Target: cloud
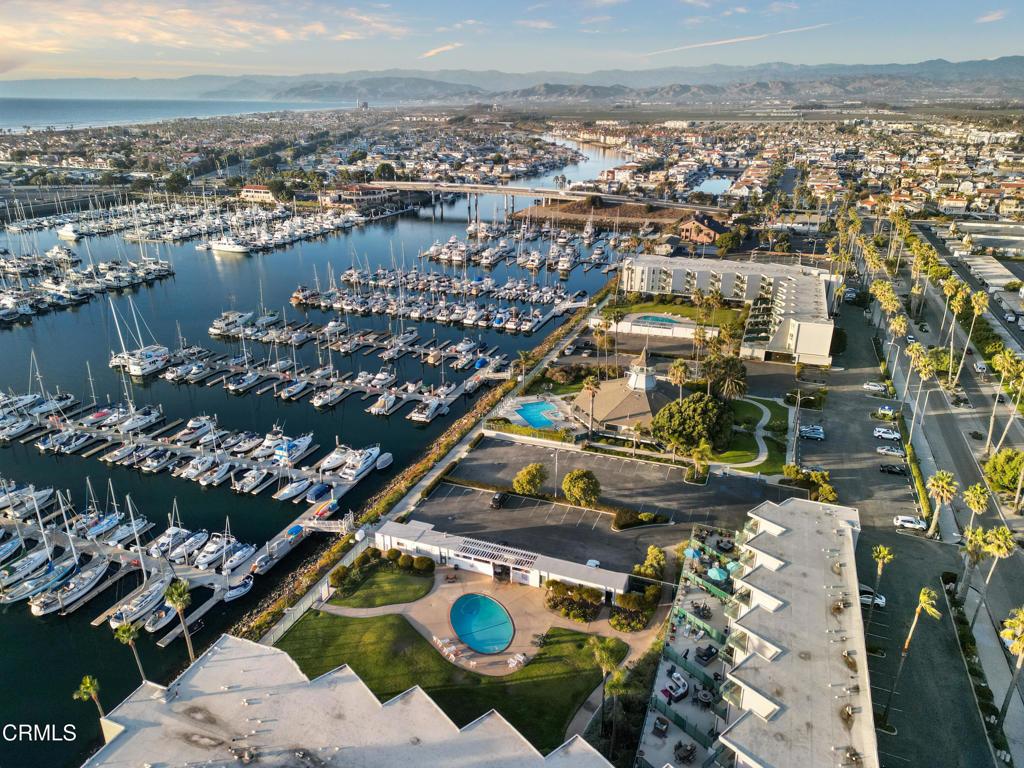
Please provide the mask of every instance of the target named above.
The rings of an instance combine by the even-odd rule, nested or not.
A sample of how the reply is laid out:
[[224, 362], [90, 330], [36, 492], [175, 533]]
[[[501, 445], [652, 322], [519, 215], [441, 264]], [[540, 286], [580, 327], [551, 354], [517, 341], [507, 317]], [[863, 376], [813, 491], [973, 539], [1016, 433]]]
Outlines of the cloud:
[[785, 12], [799, 10], [799, 5], [795, 2], [786, 2], [777, 0], [768, 5], [765, 12], [771, 14], [776, 14]]
[[717, 40], [690, 44], [651, 52], [644, 55], [653, 56], [682, 51], [705, 48], [731, 45], [755, 41], [780, 36], [811, 31], [833, 26], [836, 22], [829, 22], [808, 26], [777, 31]]
[[690, 6], [702, 8], [710, 8], [711, 4], [711, 0], [682, 0], [683, 3]]
[[627, 0], [587, 0], [588, 4], [592, 6], [599, 7], [605, 7], [619, 4], [629, 1]]
[[527, 12], [531, 12], [537, 10], [547, 7], [548, 3], [544, 2], [541, 2], [532, 4], [525, 9]]
[[1006, 10], [1002, 9], [990, 11], [976, 18], [974, 23], [982, 24], [996, 22], [1002, 20], [1006, 17]]
[[598, 15], [581, 19], [579, 23], [582, 25], [599, 24], [610, 21], [613, 17], [606, 15]]
[[419, 56], [420, 59], [431, 58], [442, 53], [443, 53], [461, 48], [464, 45], [461, 43], [448, 43], [429, 50]]
[[517, 20], [515, 23], [520, 26], [533, 29], [542, 30], [549, 30], [555, 27], [554, 23], [548, 20], [542, 19], [525, 19], [523, 20]]
[[750, 11], [747, 7], [743, 6], [734, 6], [736, 7], [729, 8], [723, 11], [721, 15], [724, 17], [728, 17], [734, 15], [741, 15], [746, 14]]

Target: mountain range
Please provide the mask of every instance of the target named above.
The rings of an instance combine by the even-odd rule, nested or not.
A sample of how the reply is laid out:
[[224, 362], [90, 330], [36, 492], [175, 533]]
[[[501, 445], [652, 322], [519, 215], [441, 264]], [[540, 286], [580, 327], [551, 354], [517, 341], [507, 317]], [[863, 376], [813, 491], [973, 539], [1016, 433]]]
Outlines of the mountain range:
[[286, 102], [331, 103], [362, 100], [390, 103], [405, 102], [451, 104], [479, 102], [520, 103], [543, 102], [603, 103], [629, 101], [675, 104], [769, 100], [854, 99], [895, 102], [929, 99], [1018, 99], [1024, 97], [1024, 56], [1008, 56], [995, 59], [954, 62], [938, 59], [909, 64], [799, 65], [778, 62], [749, 66], [713, 65], [635, 70], [603, 70], [586, 73], [551, 71], [512, 73], [496, 71], [398, 69], [284, 76], [255, 74], [240, 76], [198, 75], [172, 79], [110, 78], [70, 78], [0, 81], [0, 97], [47, 98], [260, 100]]

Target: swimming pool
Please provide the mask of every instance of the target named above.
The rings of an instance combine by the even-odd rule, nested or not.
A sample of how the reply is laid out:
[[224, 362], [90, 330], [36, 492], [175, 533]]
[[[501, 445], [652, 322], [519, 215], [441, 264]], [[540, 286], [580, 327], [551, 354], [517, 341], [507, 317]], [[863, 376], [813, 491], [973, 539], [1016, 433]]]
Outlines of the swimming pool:
[[671, 317], [659, 315], [644, 315], [637, 318], [638, 322], [643, 323], [661, 325], [669, 325], [680, 324], [680, 321]]
[[450, 610], [450, 622], [453, 629], [460, 639], [474, 651], [485, 654], [495, 654], [504, 651], [510, 644], [514, 635], [514, 626], [510, 616], [504, 607], [494, 599], [481, 594], [471, 593], [462, 596], [455, 601]]
[[554, 422], [545, 414], [557, 410], [555, 405], [542, 400], [522, 404], [516, 408], [516, 413], [530, 426], [536, 429], [543, 429], [552, 427]]

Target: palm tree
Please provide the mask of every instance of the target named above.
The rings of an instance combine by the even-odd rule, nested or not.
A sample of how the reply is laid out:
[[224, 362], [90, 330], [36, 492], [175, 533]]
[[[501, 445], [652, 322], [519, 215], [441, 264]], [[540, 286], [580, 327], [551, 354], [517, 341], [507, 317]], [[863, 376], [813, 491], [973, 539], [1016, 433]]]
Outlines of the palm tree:
[[959, 548], [964, 560], [964, 566], [956, 596], [958, 601], [962, 603], [966, 597], [972, 575], [976, 567], [987, 555], [984, 532], [981, 528], [967, 527], [963, 535], [963, 542]]
[[613, 639], [591, 636], [588, 641], [588, 646], [593, 656], [595, 662], [602, 672], [602, 687], [601, 722], [602, 732], [604, 731], [606, 719], [605, 700], [608, 678], [614, 672], [618, 665], [613, 652]]
[[1010, 380], [1007, 386], [1012, 391], [1016, 390], [1016, 395], [1014, 399], [1014, 404], [1003, 430], [993, 452], [998, 453], [1002, 446], [1009, 432], [1011, 426], [1015, 420], [1015, 415], [1021, 402], [1022, 395], [1024, 395], [1024, 364], [1017, 364], [1008, 376]]
[[[874, 585], [874, 593], [877, 595], [883, 571], [886, 565], [892, 562], [894, 555], [890, 547], [882, 545], [876, 545], [872, 550], [872, 558], [876, 564], [876, 575]], [[873, 595], [865, 625], [865, 634], [870, 625], [875, 604]]]
[[949, 361], [948, 380], [951, 386], [953, 382], [953, 367], [956, 320], [965, 310], [970, 296], [970, 291], [966, 287], [952, 299], [950, 304], [953, 315], [953, 319], [950, 325], [949, 338]]
[[530, 354], [529, 350], [523, 349], [518, 351], [518, 361], [521, 368], [523, 380], [523, 387], [526, 387], [526, 379], [527, 365], [530, 358]]
[[994, 430], [996, 414], [1000, 396], [1003, 390], [1004, 384], [1009, 375], [1012, 379], [1016, 378], [1016, 373], [1019, 367], [1020, 362], [1014, 353], [1008, 348], [1004, 348], [1001, 352], [994, 356], [992, 360], [993, 368], [1000, 372], [1000, 381], [995, 393], [986, 440], [984, 451], [984, 455], [988, 455]]
[[118, 626], [114, 633], [116, 639], [123, 644], [129, 646], [132, 652], [143, 682], [145, 682], [146, 678], [137, 648], [136, 644], [136, 640], [138, 636], [138, 629], [133, 623], [125, 623]]
[[912, 370], [916, 368], [928, 353], [920, 342], [915, 342], [905, 347], [905, 354], [909, 357], [910, 363], [905, 380], [904, 389], [902, 399], [905, 400], [908, 394]]
[[596, 395], [600, 388], [598, 379], [591, 374], [584, 379], [582, 387], [582, 392], [589, 395], [590, 399], [589, 427], [588, 432], [591, 437], [593, 433], [594, 417], [594, 408]]
[[[908, 330], [908, 320], [906, 315], [901, 313], [893, 316], [889, 323], [889, 329], [894, 341], [905, 336]], [[898, 349], [894, 342], [891, 346]], [[887, 357], [887, 368], [889, 367], [888, 362], [888, 354]]]
[[951, 503], [957, 493], [959, 486], [952, 473], [947, 470], [939, 470], [927, 480], [926, 487], [929, 495], [936, 503], [927, 533], [927, 537], [934, 537], [937, 530], [942, 506]]
[[918, 411], [921, 396], [925, 383], [936, 374], [936, 369], [935, 365], [930, 357], [924, 356], [918, 362], [917, 367], [917, 371], [919, 378], [919, 387], [915, 399], [908, 439], [908, 443], [912, 443], [915, 426], [919, 421], [923, 424], [924, 416], [923, 411], [918, 418]]
[[691, 447], [689, 451], [689, 457], [693, 465], [694, 477], [695, 480], [704, 474], [712, 457], [712, 447], [706, 440], [702, 440], [696, 445]]
[[637, 423], [632, 429], [633, 443], [633, 457], [635, 458], [638, 439], [648, 437], [651, 435], [652, 431], [650, 425], [641, 424]]
[[1017, 690], [1018, 682], [1024, 662], [1024, 609], [1016, 608], [1011, 611], [1009, 618], [1004, 621], [1000, 636], [1009, 643], [1008, 649], [1016, 661], [1013, 674], [1000, 709], [996, 725], [997, 729], [1002, 727], [1013, 695]]
[[935, 606], [937, 596], [935, 591], [929, 587], [923, 587], [919, 593], [918, 605], [915, 610], [914, 617], [902, 648], [900, 661], [881, 719], [883, 724], [887, 724], [893, 695], [897, 687], [910, 647], [912, 639], [922, 612], [934, 619], [939, 619], [941, 614]]
[[164, 596], [166, 601], [176, 612], [180, 620], [191, 663], [195, 663], [195, 656], [190, 635], [186, 621], [185, 612], [191, 603], [191, 598], [188, 581], [177, 579], [170, 584], [165, 591]]
[[992, 557], [993, 561], [984, 581], [983, 590], [983, 595], [979, 597], [978, 603], [974, 611], [970, 624], [972, 630], [979, 614], [983, 597], [987, 594], [987, 589], [999, 561], [1010, 557], [1016, 550], [1016, 543], [1009, 528], [1005, 526], [988, 529], [985, 535], [985, 551], [988, 556]]
[[717, 388], [720, 395], [727, 400], [733, 400], [741, 397], [747, 393], [747, 372], [744, 364], [739, 358], [733, 357], [723, 358], [717, 381]]
[[963, 499], [967, 506], [971, 511], [971, 519], [968, 527], [973, 527], [976, 516], [987, 510], [989, 499], [989, 492], [987, 488], [984, 484], [979, 482], [968, 487], [963, 493]]
[[97, 708], [101, 718], [106, 716], [99, 699], [100, 685], [96, 677], [89, 675], [85, 675], [82, 680], [78, 688], [73, 695], [73, 699], [77, 701], [86, 701], [91, 700]]
[[977, 319], [987, 311], [989, 306], [989, 297], [987, 293], [983, 291], [976, 291], [970, 295], [970, 302], [972, 314], [970, 329], [967, 334], [967, 338], [955, 378], [951, 378], [951, 383], [958, 381], [964, 365]]
[[618, 698], [628, 692], [630, 688], [628, 678], [624, 670], [616, 668], [605, 682], [605, 690], [611, 698], [611, 713], [612, 729], [608, 752], [609, 760], [614, 757], [617, 738], [617, 733], [620, 716]]
[[678, 399], [681, 404], [683, 395], [683, 387], [688, 379], [688, 368], [685, 360], [681, 358], [676, 358], [671, 364], [668, 370], [668, 379], [670, 383], [678, 387]]
[[939, 333], [939, 339], [942, 336], [948, 314], [950, 301], [955, 296], [960, 293], [961, 287], [961, 281], [955, 276], [951, 276], [942, 282], [942, 288], [945, 298], [944, 311]]

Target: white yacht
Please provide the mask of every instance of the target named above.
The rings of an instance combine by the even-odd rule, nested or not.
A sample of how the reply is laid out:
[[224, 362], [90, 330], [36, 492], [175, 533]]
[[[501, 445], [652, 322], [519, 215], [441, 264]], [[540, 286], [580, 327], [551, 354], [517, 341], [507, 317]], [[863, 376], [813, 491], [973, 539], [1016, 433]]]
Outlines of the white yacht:
[[136, 377], [144, 377], [158, 372], [168, 365], [170, 357], [170, 349], [161, 345], [149, 345], [128, 353], [127, 364], [127, 369], [130, 375]]
[[443, 398], [439, 397], [432, 397], [419, 403], [413, 411], [409, 414], [407, 418], [413, 421], [424, 423], [430, 423], [437, 415], [441, 414], [447, 410]]
[[255, 553], [257, 548], [253, 545], [248, 543], [237, 543], [232, 547], [225, 562], [219, 568], [220, 572], [224, 574], [229, 574], [235, 569], [247, 562]]
[[249, 246], [240, 242], [230, 235], [226, 235], [219, 238], [214, 239], [209, 242], [210, 249], [215, 252], [225, 253], [248, 254], [250, 249]]
[[367, 412], [373, 415], [387, 415], [394, 408], [397, 401], [397, 397], [396, 393], [390, 391], [382, 394], [375, 403], [368, 408]]
[[145, 588], [134, 597], [120, 606], [110, 617], [108, 621], [111, 628], [115, 629], [124, 624], [130, 624], [144, 617], [162, 601], [164, 593], [170, 581], [170, 574], [154, 579], [145, 586]]
[[312, 485], [312, 480], [302, 477], [294, 480], [283, 487], [273, 495], [274, 500], [285, 501], [290, 500], [303, 493]]
[[168, 557], [172, 562], [177, 563], [185, 562], [196, 552], [205, 545], [211, 535], [204, 529], [191, 534], [183, 541], [170, 550]]
[[196, 558], [194, 565], [197, 569], [204, 570], [218, 565], [220, 560], [226, 556], [226, 552], [232, 548], [236, 542], [233, 536], [227, 535], [220, 533], [213, 533], [207, 542]]
[[352, 449], [344, 445], [337, 445], [321, 462], [318, 469], [324, 472], [330, 472], [346, 464], [350, 456], [353, 452]]
[[145, 429], [159, 422], [163, 417], [162, 412], [158, 406], [147, 405], [142, 408], [134, 411], [130, 417], [117, 426], [117, 431], [123, 434], [127, 434]]
[[373, 469], [380, 452], [379, 444], [364, 449], [353, 451], [340, 473], [340, 477], [346, 482], [354, 483], [363, 478], [367, 473]]
[[57, 589], [40, 593], [31, 598], [29, 602], [31, 613], [36, 616], [43, 616], [71, 605], [84, 596], [94, 587], [107, 572], [110, 562], [108, 558], [97, 556], [75, 574], [72, 578]]
[[285, 440], [286, 454], [280, 455], [275, 454], [272, 462], [276, 465], [292, 465], [304, 454], [312, 443], [313, 437], [313, 433], [308, 433], [293, 440]]
[[152, 543], [147, 551], [150, 556], [155, 558], [167, 555], [190, 536], [191, 532], [184, 528], [177, 526], [170, 526], [156, 539]]

